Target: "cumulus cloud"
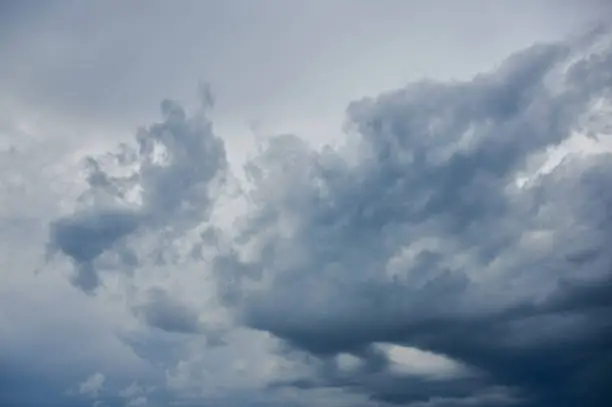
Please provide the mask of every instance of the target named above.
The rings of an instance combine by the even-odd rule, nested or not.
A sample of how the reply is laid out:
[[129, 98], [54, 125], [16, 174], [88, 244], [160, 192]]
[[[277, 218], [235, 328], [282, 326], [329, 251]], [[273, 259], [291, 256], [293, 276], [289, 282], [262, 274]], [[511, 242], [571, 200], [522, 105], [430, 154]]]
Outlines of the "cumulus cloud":
[[[137, 133], [135, 145], [122, 144], [117, 152], [110, 152], [105, 158], [106, 163], [89, 156], [87, 163], [89, 188], [84, 192], [81, 198], [83, 209], [52, 222], [50, 229], [50, 249], [59, 251], [73, 260], [76, 266], [76, 273], [72, 282], [81, 289], [90, 292], [99, 286], [100, 282], [95, 262], [103, 254], [113, 249], [121, 255], [121, 261], [129, 267], [135, 266], [138, 260], [130, 250], [120, 250], [125, 238], [139, 230], [145, 229], [149, 233], [162, 232], [166, 244], [182, 232], [197, 225], [208, 217], [215, 198], [212, 190], [214, 181], [221, 181], [227, 165], [223, 141], [214, 135], [206, 113], [212, 102], [208, 94], [203, 94], [200, 108], [190, 118], [181, 106], [167, 99], [161, 103], [163, 121], [142, 129]], [[105, 163], [113, 168], [120, 167], [124, 173], [116, 176], [107, 173], [104, 168]]]
[[[602, 406], [610, 402], [610, 393], [602, 378], [610, 374], [610, 326], [607, 316], [611, 258], [605, 251], [610, 242], [610, 153], [587, 157], [572, 155], [555, 168], [520, 186], [519, 175], [543, 164], [541, 158], [583, 132], [595, 104], [612, 102], [612, 50], [608, 28], [602, 27], [569, 42], [533, 46], [512, 56], [497, 69], [461, 83], [421, 82], [348, 106], [348, 145], [338, 150], [313, 150], [295, 136], [278, 136], [246, 167], [254, 184], [249, 197], [253, 203], [238, 241], [249, 257], [241, 263], [258, 272], [242, 274], [231, 305], [248, 326], [271, 333], [297, 348], [324, 359], [346, 352], [363, 358], [376, 375], [357, 373], [345, 381], [332, 372], [307, 382], [309, 387], [338, 386], [362, 391], [375, 399], [402, 404], [431, 402], [433, 396], [469, 404], [496, 389], [503, 402], [518, 401], [526, 405], [565, 403]], [[379, 342], [412, 347], [458, 361], [481, 373], [472, 379], [448, 379], [444, 384], [394, 373], [389, 368], [389, 357], [371, 350]]]
[[[81, 163], [83, 187], [74, 199], [48, 187], [49, 174], [37, 178], [35, 169], [19, 173], [20, 152], [12, 148], [3, 153], [1, 189], [7, 210], [1, 210], [0, 232], [12, 254], [1, 252], [11, 269], [33, 268], [34, 256], [23, 249], [32, 235], [40, 247], [47, 245], [46, 271], [35, 276], [19, 274], [0, 287], [0, 310], [16, 307], [16, 317], [0, 311], [0, 401], [33, 406], [53, 399], [64, 405], [81, 405], [84, 400], [102, 406], [225, 405], [342, 406], [405, 405], [414, 407], [582, 405], [588, 407], [607, 406], [612, 400], [607, 380], [612, 374], [612, 330], [609, 316], [612, 294], [611, 257], [607, 249], [612, 243], [612, 148], [605, 151], [612, 127], [612, 32], [604, 25], [567, 41], [534, 45], [513, 55], [496, 68], [464, 81], [420, 81], [347, 106], [344, 145], [316, 148], [307, 140], [291, 133], [267, 138], [244, 166], [245, 178], [234, 192], [227, 189], [243, 174], [231, 165], [225, 143], [212, 129], [210, 92], [203, 87], [199, 105], [193, 112], [170, 100], [161, 102], [162, 120], [139, 130], [133, 140], [103, 154], [89, 154]], [[19, 323], [58, 302], [57, 311], [46, 310], [43, 328]], [[33, 193], [37, 217], [29, 218], [22, 202]], [[52, 392], [78, 383], [69, 401]], [[34, 382], [44, 382], [36, 396], [20, 394]], [[28, 297], [10, 292], [13, 287], [30, 287]], [[574, 151], [576, 146], [589, 146], [590, 152]]]

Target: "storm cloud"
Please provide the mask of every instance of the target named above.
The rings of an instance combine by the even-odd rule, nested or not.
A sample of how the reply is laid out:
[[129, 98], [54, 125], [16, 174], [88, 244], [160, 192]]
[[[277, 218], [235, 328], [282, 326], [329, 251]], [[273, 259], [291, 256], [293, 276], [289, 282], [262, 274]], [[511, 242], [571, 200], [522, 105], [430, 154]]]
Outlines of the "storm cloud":
[[321, 386], [341, 386], [362, 391], [376, 399], [401, 404], [420, 402], [495, 405], [495, 401], [472, 402], [495, 386], [500, 404], [514, 402], [525, 405], [607, 405], [611, 399], [605, 380], [611, 369], [609, 304], [611, 259], [606, 250], [612, 239], [611, 155], [607, 153], [592, 157], [569, 156], [553, 170], [521, 183], [519, 177], [543, 153], [559, 147], [584, 130], [584, 119], [597, 103], [609, 105], [612, 90], [610, 33], [604, 26], [570, 42], [535, 46], [511, 56], [497, 70], [457, 83], [419, 82], [403, 89], [353, 103], [348, 107], [347, 145], [339, 150], [314, 151], [293, 135], [272, 138], [262, 154], [247, 165], [254, 184], [251, 194], [254, 210], [247, 215], [240, 242], [261, 248], [245, 263], [261, 271], [263, 277], [242, 277], [239, 299], [233, 306], [247, 325], [271, 333], [299, 349], [324, 359], [347, 352], [357, 357], [380, 342], [431, 351], [480, 371], [480, 386], [464, 385], [460, 378], [440, 383], [389, 374], [386, 363], [378, 366], [377, 375], [390, 375], [382, 383], [359, 371], [346, 382], [333, 375], [314, 382]]
[[[0, 83], [0, 237], [0, 405], [183, 406], [477, 407], [606, 406], [612, 404], [612, 309], [612, 35], [606, 2], [528, 1], [509, 6], [477, 0], [416, 5], [390, 1], [289, 4], [268, 0], [252, 5], [247, 2], [183, 2], [178, 8], [163, 1], [68, 3], [0, 5], [0, 51], [6, 59]], [[590, 28], [565, 38], [583, 22]], [[200, 79], [211, 82], [189, 93]], [[146, 107], [161, 100], [154, 113]]]

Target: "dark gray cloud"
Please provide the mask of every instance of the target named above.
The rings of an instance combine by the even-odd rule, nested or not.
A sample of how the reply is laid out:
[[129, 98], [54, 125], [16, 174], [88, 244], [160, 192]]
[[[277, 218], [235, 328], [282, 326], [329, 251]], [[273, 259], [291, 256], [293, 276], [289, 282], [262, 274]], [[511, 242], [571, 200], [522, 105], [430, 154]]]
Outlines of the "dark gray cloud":
[[202, 332], [203, 328], [198, 316], [197, 312], [182, 304], [168, 295], [163, 290], [156, 289], [150, 291], [148, 300], [145, 305], [138, 308], [145, 320], [150, 326], [155, 327], [168, 332], [185, 333], [189, 333], [193, 334]]
[[65, 218], [54, 222], [51, 227], [53, 235], [56, 239], [59, 247], [64, 253], [80, 262], [90, 262], [111, 246], [114, 241], [132, 232], [138, 226], [138, 219], [136, 215], [130, 212], [114, 211], [99, 211], [94, 213], [80, 213], [69, 218]]
[[[410, 346], [447, 356], [483, 372], [478, 381], [451, 380], [443, 385], [392, 375], [382, 363], [375, 378], [357, 372], [344, 383], [334, 375], [299, 381], [295, 387], [340, 386], [357, 389], [379, 400], [403, 404], [424, 402], [438, 396], [448, 400], [439, 404], [497, 405], [514, 398], [524, 405], [609, 405], [611, 394], [604, 382], [611, 369], [609, 302], [611, 256], [606, 251], [612, 238], [610, 178], [612, 167], [609, 154], [566, 161], [551, 173], [539, 176], [529, 186], [520, 187], [516, 181], [537, 155], [562, 144], [578, 130], [596, 102], [612, 100], [612, 52], [609, 28], [601, 26], [584, 36], [568, 42], [534, 46], [509, 58], [497, 70], [457, 83], [423, 82], [349, 105], [347, 127], [350, 137], [344, 150], [313, 151], [297, 137], [283, 135], [272, 140], [262, 154], [246, 166], [256, 187], [250, 197], [256, 208], [248, 217], [240, 241], [260, 248], [259, 255], [231, 275], [232, 293], [227, 299], [248, 326], [270, 332], [295, 347], [325, 359], [343, 352], [362, 352], [381, 342]], [[497, 401], [475, 402], [493, 386], [503, 390]], [[249, 290], [249, 280], [263, 280], [266, 288]], [[220, 267], [220, 279], [227, 277], [227, 267]]]
[[[508, 394], [508, 389], [493, 386], [489, 378], [474, 371], [460, 371], [445, 377], [432, 377], [414, 372], [398, 372], [392, 370], [392, 362], [384, 352], [374, 347], [368, 347], [357, 351], [353, 351], [353, 356], [360, 358], [362, 363], [354, 369], [349, 370], [343, 369], [336, 358], [328, 357], [322, 357], [322, 362], [316, 370], [316, 374], [311, 377], [304, 377], [291, 380], [281, 380], [272, 384], [271, 388], [277, 388], [292, 387], [304, 390], [322, 388], [336, 388], [365, 393], [374, 401], [396, 404], [402, 404], [408, 401], [413, 403], [427, 402], [434, 397], [447, 402], [460, 401], [470, 397], [474, 399], [486, 398], [492, 395], [497, 395], [497, 401], [502, 403], [512, 401]], [[293, 353], [290, 349], [288, 355]]]
[[[89, 186], [82, 197], [86, 209], [53, 222], [50, 227], [50, 246], [72, 259], [76, 265], [76, 275], [73, 280], [75, 285], [87, 291], [94, 289], [101, 283], [94, 263], [104, 253], [112, 249], [118, 249], [122, 261], [129, 267], [135, 266], [138, 260], [129, 249], [122, 250], [116, 245], [138, 229], [157, 230], [164, 229], [163, 237], [169, 239], [207, 219], [214, 201], [211, 185], [217, 180], [221, 182], [227, 165], [223, 141], [213, 134], [211, 124], [205, 116], [212, 100], [207, 92], [202, 92], [201, 108], [190, 117], [179, 104], [165, 99], [161, 104], [163, 121], [141, 129], [137, 134], [135, 147], [123, 145], [103, 158], [121, 167], [132, 168], [128, 174], [123, 176], [112, 176], [105, 171], [103, 160], [90, 157], [86, 161], [88, 173], [87, 181]], [[125, 198], [130, 192], [137, 191], [141, 196], [139, 205], [130, 204]]]
[[77, 273], [73, 279], [73, 283], [78, 287], [88, 292], [96, 288], [100, 282], [92, 262], [104, 252], [112, 247], [115, 242], [131, 233], [138, 227], [140, 220], [139, 214], [131, 211], [109, 210], [100, 210], [81, 213], [55, 221], [50, 225], [51, 247], [59, 250], [74, 260], [77, 268]]

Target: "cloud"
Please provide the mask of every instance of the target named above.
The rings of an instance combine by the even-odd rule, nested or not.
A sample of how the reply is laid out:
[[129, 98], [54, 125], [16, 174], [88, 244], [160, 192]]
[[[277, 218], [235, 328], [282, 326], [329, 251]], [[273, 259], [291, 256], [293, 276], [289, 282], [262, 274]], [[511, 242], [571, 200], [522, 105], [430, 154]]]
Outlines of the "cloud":
[[86, 380], [79, 384], [79, 389], [78, 387], [79, 394], [87, 395], [94, 398], [98, 396], [104, 385], [105, 380], [105, 376], [99, 372], [89, 376]]
[[[55, 220], [50, 224], [50, 249], [59, 251], [73, 260], [76, 266], [76, 274], [72, 280], [75, 285], [87, 292], [93, 292], [101, 283], [95, 263], [104, 254], [113, 250], [121, 256], [120, 262], [129, 268], [135, 267], [139, 259], [125, 246], [119, 247], [131, 235], [142, 229], [149, 234], [163, 232], [165, 243], [207, 219], [215, 199], [213, 194], [214, 182], [222, 180], [227, 164], [223, 141], [213, 134], [211, 124], [205, 115], [212, 101], [209, 97], [202, 97], [199, 110], [190, 118], [179, 104], [166, 100], [160, 104], [164, 120], [138, 132], [135, 145], [122, 144], [119, 149], [106, 155], [106, 163], [90, 156], [86, 161], [88, 173], [87, 182], [89, 187], [80, 198], [84, 209]], [[115, 176], [106, 172], [104, 164], [114, 169], [123, 168], [123, 174]]]
[[93, 261], [104, 252], [111, 248], [116, 241], [131, 233], [139, 226], [139, 215], [135, 212], [116, 210], [99, 210], [86, 213], [78, 213], [55, 221], [50, 225], [51, 247], [57, 248], [63, 253], [74, 260], [77, 265], [77, 273], [72, 280], [75, 285], [85, 291], [94, 290], [100, 283], [98, 275], [93, 265]]
[[[55, 131], [42, 126], [45, 143], [30, 138], [33, 123], [0, 119], [0, 132], [15, 135], [1, 153], [0, 257], [0, 403], [117, 406], [211, 405], [356, 406], [475, 406], [608, 405], [611, 397], [606, 380], [611, 374], [611, 233], [610, 144], [612, 42], [609, 28], [599, 27], [588, 34], [556, 43], [534, 45], [514, 55], [494, 69], [463, 81], [426, 80], [348, 105], [343, 144], [318, 148], [319, 136], [277, 135], [264, 141], [245, 166], [246, 180], [230, 158], [233, 152], [212, 126], [211, 93], [202, 87], [199, 104], [194, 111], [168, 99], [161, 103], [161, 119], [110, 151], [91, 146], [48, 136]], [[76, 105], [75, 115], [103, 109], [111, 117], [125, 115], [132, 100], [116, 90], [117, 82], [139, 86], [116, 74], [128, 59], [112, 59], [111, 65], [95, 64], [81, 78], [60, 66], [99, 52], [110, 36], [80, 55], [81, 37], [69, 30], [48, 38], [57, 53], [55, 71], [36, 67], [11, 81], [28, 101], [30, 87], [58, 104], [56, 113]], [[154, 70], [191, 64], [166, 52], [171, 41], [156, 50]], [[253, 92], [261, 83], [240, 90], [265, 104], [272, 96]], [[8, 71], [21, 73], [17, 66], [38, 48], [29, 45]], [[162, 21], [176, 10], [157, 5], [154, 21]], [[49, 73], [42, 82], [21, 80], [39, 69]], [[375, 54], [363, 54], [369, 66], [383, 65]], [[361, 5], [362, 21], [369, 21], [374, 7]], [[307, 15], [289, 8], [282, 12], [308, 22]], [[273, 72], [261, 80], [287, 84]], [[215, 17], [218, 26], [244, 28]], [[303, 66], [317, 77], [328, 70]], [[390, 30], [368, 39], [377, 45]], [[147, 43], [158, 44], [144, 25]], [[110, 37], [121, 38], [124, 32], [119, 25]], [[0, 27], [13, 36], [22, 28]], [[62, 7], [61, 20], [75, 16]], [[64, 34], [75, 40], [60, 48]], [[327, 12], [335, 31], [341, 24]], [[328, 42], [322, 30], [315, 43]], [[234, 87], [253, 81], [246, 75]], [[14, 11], [26, 18], [26, 8]], [[40, 264], [47, 244], [46, 264]], [[252, 69], [245, 62], [238, 72]], [[252, 13], [269, 14], [264, 7]], [[110, 99], [89, 96], [112, 94]]]
[[295, 347], [325, 360], [341, 353], [359, 355], [380, 342], [412, 347], [462, 363], [482, 373], [475, 380], [452, 379], [441, 385], [422, 378], [404, 377], [389, 371], [389, 356], [380, 355], [375, 377], [358, 372], [346, 382], [331, 373], [294, 384], [298, 387], [338, 386], [362, 391], [375, 399], [401, 404], [425, 402], [435, 396], [468, 401], [502, 388], [501, 400], [522, 400], [523, 405], [555, 404], [561, 401], [603, 407], [611, 398], [603, 379], [611, 369], [610, 327], [607, 316], [611, 257], [604, 252], [612, 237], [609, 210], [612, 200], [607, 188], [612, 172], [609, 152], [594, 156], [569, 155], [556, 169], [532, 178], [530, 185], [519, 186], [518, 176], [540, 166], [547, 152], [560, 149], [589, 127], [588, 119], [597, 103], [612, 104], [612, 49], [608, 28], [603, 26], [573, 41], [534, 46], [508, 58], [499, 68], [464, 82], [421, 82], [348, 106], [348, 144], [340, 150], [314, 150], [296, 136], [276, 136], [247, 167], [254, 185], [249, 195], [253, 208], [245, 217], [241, 236], [236, 240], [246, 257], [237, 262], [254, 273], [240, 272], [229, 303], [248, 326], [271, 333]]
[[146, 322], [151, 326], [168, 332], [187, 333], [199, 333], [203, 332], [203, 328], [196, 311], [168, 296], [168, 294], [160, 290], [151, 290], [148, 302], [143, 306], [140, 309]]
[[147, 396], [156, 389], [152, 388], [144, 388], [137, 383], [133, 382], [127, 387], [119, 392], [119, 397], [126, 399], [126, 406], [132, 407], [141, 406], [147, 406], [149, 401]]

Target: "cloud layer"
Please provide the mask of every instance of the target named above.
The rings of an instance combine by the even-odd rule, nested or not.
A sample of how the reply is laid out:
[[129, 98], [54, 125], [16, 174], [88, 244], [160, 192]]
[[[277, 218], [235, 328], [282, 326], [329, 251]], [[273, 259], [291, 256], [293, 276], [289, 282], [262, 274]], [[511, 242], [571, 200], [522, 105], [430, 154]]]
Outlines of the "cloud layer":
[[[612, 243], [612, 154], [609, 149], [612, 123], [612, 32], [604, 26], [563, 42], [535, 45], [511, 56], [498, 67], [464, 82], [421, 81], [347, 106], [344, 145], [320, 148], [295, 135], [278, 135], [262, 141], [242, 172], [230, 165], [224, 141], [215, 133], [209, 113], [213, 100], [205, 87], [195, 112], [168, 100], [161, 103], [162, 120], [138, 131], [134, 139], [104, 154], [86, 156], [73, 182], [83, 187], [69, 202], [35, 170], [7, 168], [2, 195], [19, 197], [13, 180], [21, 177], [37, 184], [36, 197], [57, 200], [24, 216], [9, 198], [2, 213], [7, 265], [34, 268], [26, 236], [11, 233], [30, 225], [40, 235], [43, 214], [53, 213], [42, 241], [33, 242], [47, 251], [36, 276], [25, 273], [0, 290], [0, 305], [13, 304], [16, 316], [0, 315], [0, 373], [0, 400], [24, 406], [45, 401], [103, 406], [226, 405], [401, 405], [417, 407], [476, 406], [609, 406], [612, 395], [606, 379], [612, 375], [612, 258], [608, 249]], [[88, 304], [85, 311], [74, 305], [49, 315], [82, 343], [92, 342], [72, 358], [44, 356], [45, 342], [28, 318], [63, 297], [70, 304]], [[68, 355], [61, 330], [47, 347]], [[28, 286], [32, 293], [20, 301], [10, 288]], [[34, 384], [42, 389], [38, 397], [25, 394], [22, 389]], [[1, 153], [12, 159], [21, 152], [14, 149]], [[27, 346], [21, 342], [19, 332], [29, 332]]]

